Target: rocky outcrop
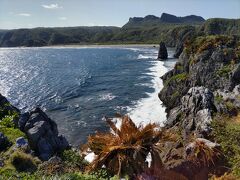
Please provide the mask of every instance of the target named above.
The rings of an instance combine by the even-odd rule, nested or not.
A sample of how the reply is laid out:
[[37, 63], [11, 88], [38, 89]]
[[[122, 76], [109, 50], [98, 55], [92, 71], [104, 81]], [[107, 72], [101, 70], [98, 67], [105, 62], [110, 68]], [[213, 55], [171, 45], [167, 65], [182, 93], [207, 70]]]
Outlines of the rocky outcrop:
[[233, 91], [224, 90], [220, 90], [220, 89], [214, 92], [215, 100], [215, 102], [214, 102], [218, 112], [225, 114], [236, 115], [237, 115], [238, 111], [239, 108], [240, 110], [240, 85], [237, 85], [233, 90]]
[[168, 58], [168, 54], [167, 49], [164, 42], [160, 42], [160, 45], [158, 55], [158, 59], [162, 60], [166, 60]]
[[240, 83], [240, 76], [239, 78], [240, 68], [239, 49], [237, 48], [237, 44], [238, 40], [234, 37], [228, 36], [216, 36], [212, 37], [204, 37], [198, 38], [185, 47], [184, 51], [179, 58], [179, 61], [176, 65], [173, 70], [169, 72], [162, 77], [164, 83], [164, 87], [160, 93], [159, 96], [167, 108], [167, 112], [174, 108], [178, 106], [180, 102], [182, 97], [186, 94], [191, 87], [199, 86], [203, 86], [207, 88], [213, 92], [218, 89], [224, 89], [230, 91], [232, 91], [234, 87]]
[[[208, 174], [211, 172], [212, 168], [217, 168], [215, 167], [220, 166], [220, 162], [219, 164], [217, 158], [217, 152], [219, 152], [220, 146], [219, 144], [215, 143], [203, 138], [196, 138], [195, 140], [188, 143], [186, 143], [185, 147], [182, 143], [178, 142], [171, 142], [171, 141], [163, 143], [160, 145], [161, 151], [160, 155], [164, 165], [166, 169], [179, 173], [183, 175], [188, 179], [194, 180], [203, 179], [208, 179]], [[208, 166], [207, 167], [205, 163], [203, 157], [200, 157], [203, 155], [200, 148], [202, 147], [203, 146], [216, 154], [216, 156], [212, 156], [212, 162], [209, 162]], [[198, 146], [200, 145], [201, 147]], [[212, 163], [214, 162], [215, 164]]]
[[66, 139], [62, 136], [58, 134], [57, 124], [46, 115], [41, 109], [37, 108], [36, 109], [30, 112], [31, 113], [26, 113], [22, 115], [19, 121], [19, 125], [20, 129], [24, 131], [26, 133], [28, 141], [29, 141], [30, 148], [36, 152], [39, 157], [43, 160], [47, 160], [53, 155], [56, 153], [69, 147], [69, 145]]
[[194, 87], [190, 89], [186, 95], [182, 97], [180, 105], [176, 107], [171, 110], [170, 111], [168, 119], [166, 122], [166, 126], [168, 127], [172, 127], [176, 125], [180, 126], [183, 129], [184, 133], [188, 134], [194, 131], [197, 136], [203, 136], [209, 133], [210, 131], [210, 127], [209, 127], [212, 120], [212, 115], [215, 111], [216, 113], [216, 108], [214, 105], [214, 96], [212, 92], [208, 89], [203, 87]]

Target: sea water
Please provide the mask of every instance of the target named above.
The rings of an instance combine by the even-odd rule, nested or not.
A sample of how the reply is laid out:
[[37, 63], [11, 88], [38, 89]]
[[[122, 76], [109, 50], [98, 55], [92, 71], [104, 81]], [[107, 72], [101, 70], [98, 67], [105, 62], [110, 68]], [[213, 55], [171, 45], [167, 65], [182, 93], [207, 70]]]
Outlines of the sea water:
[[[0, 48], [0, 93], [8, 98], [11, 102], [23, 112], [28, 111], [37, 106], [42, 108], [58, 125], [60, 133], [64, 134], [70, 142], [74, 145], [86, 142], [87, 137], [97, 131], [108, 131], [109, 129], [103, 117], [114, 117], [115, 113], [128, 114], [137, 125], [153, 122], [161, 124], [166, 120], [165, 109], [158, 97], [158, 93], [163, 87], [162, 80], [159, 78], [174, 66], [176, 59], [171, 59], [165, 62], [156, 60], [158, 49], [154, 47], [145, 46], [137, 47], [122, 46], [120, 47], [65, 47], [31, 48]], [[173, 49], [168, 49], [170, 58], [173, 54]]]

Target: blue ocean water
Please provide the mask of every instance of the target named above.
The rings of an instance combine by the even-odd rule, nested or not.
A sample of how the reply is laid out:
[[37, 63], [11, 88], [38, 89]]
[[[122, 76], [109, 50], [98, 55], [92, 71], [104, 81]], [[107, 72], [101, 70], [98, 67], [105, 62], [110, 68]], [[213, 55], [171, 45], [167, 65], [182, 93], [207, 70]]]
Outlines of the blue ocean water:
[[[4, 95], [17, 107], [23, 111], [26, 111], [36, 106], [42, 107], [51, 118], [57, 122], [60, 132], [64, 134], [72, 144], [77, 144], [85, 142], [88, 135], [98, 131], [107, 131], [108, 127], [102, 119], [104, 116], [111, 117], [117, 112], [123, 113], [127, 113], [135, 108], [138, 102], [143, 99], [147, 99], [150, 95], [156, 91], [153, 80], [155, 76], [151, 70], [156, 65], [157, 49], [153, 47], [119, 47], [97, 48], [88, 47], [84, 48], [68, 48], [4, 48], [0, 49], [0, 93]], [[170, 67], [172, 66], [170, 61]]]

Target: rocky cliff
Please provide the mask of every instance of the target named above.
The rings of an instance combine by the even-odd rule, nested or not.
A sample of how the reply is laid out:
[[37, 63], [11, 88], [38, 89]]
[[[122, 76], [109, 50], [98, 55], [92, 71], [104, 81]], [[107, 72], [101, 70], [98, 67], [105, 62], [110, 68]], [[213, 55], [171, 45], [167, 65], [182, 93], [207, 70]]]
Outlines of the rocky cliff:
[[[21, 142], [28, 147], [42, 160], [46, 160], [50, 159], [53, 155], [70, 147], [70, 146], [66, 139], [62, 136], [58, 134], [57, 124], [52, 120], [39, 108], [37, 108], [29, 112], [21, 114], [21, 113], [16, 107], [12, 106], [6, 98], [0, 94], [0, 133], [4, 140], [9, 143], [5, 143], [4, 147], [2, 143], [0, 145], [0, 149], [4, 149], [9, 145], [11, 145], [15, 140], [18, 147], [19, 141], [21, 146]], [[9, 137], [13, 138], [11, 144]], [[16, 134], [12, 137], [12, 133], [16, 132]]]
[[[210, 36], [197, 36], [187, 40], [184, 44], [183, 50], [174, 68], [163, 76], [164, 87], [159, 94], [159, 98], [162, 100], [166, 107], [167, 115], [167, 119], [164, 126], [171, 132], [179, 135], [180, 141], [184, 144], [180, 145], [174, 142], [170, 142], [163, 144], [163, 149], [170, 151], [167, 155], [163, 153], [163, 159], [166, 158], [166, 166], [172, 169], [186, 170], [188, 162], [187, 158], [183, 154], [187, 154], [189, 144], [194, 139], [200, 139], [206, 142], [210, 140], [221, 144], [214, 144], [220, 148], [219, 160], [215, 162], [213, 167], [204, 170], [200, 165], [198, 170], [194, 171], [195, 167], [190, 165], [195, 174], [185, 176], [195, 179], [203, 178], [193, 176], [199, 174], [208, 174], [211, 170], [218, 171], [222, 173], [227, 172], [233, 172], [238, 177], [240, 166], [231, 159], [239, 159], [239, 155], [240, 146], [239, 142], [234, 144], [235, 140], [240, 134], [239, 128], [240, 128], [239, 120], [240, 100], [240, 44], [239, 37], [235, 36], [219, 35], [212, 35]], [[222, 156], [221, 153], [226, 153], [226, 156]], [[229, 133], [227, 129], [231, 129]], [[225, 169], [219, 167], [227, 167]], [[224, 137], [229, 134], [229, 137]], [[234, 127], [232, 130], [230, 127]], [[234, 149], [232, 152], [230, 149]]]

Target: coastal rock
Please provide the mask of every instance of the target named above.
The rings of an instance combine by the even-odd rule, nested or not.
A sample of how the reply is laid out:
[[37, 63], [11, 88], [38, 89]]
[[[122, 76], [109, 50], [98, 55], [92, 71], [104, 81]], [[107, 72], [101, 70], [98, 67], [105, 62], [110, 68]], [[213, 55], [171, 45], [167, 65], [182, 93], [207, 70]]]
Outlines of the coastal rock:
[[[21, 121], [25, 122], [25, 124], [24, 128], [22, 127], [27, 136], [29, 142], [30, 148], [36, 152], [42, 160], [48, 160], [53, 154], [57, 152], [65, 149], [69, 147], [69, 145], [66, 139], [62, 136], [58, 135], [58, 131], [56, 123], [47, 116], [40, 108], [36, 108], [35, 110], [29, 113], [29, 116], [28, 115], [24, 116], [23, 120]], [[25, 117], [30, 117], [28, 119]]]
[[1, 132], [0, 133], [0, 151], [6, 149], [8, 146], [10, 142], [9, 141], [7, 137]]
[[168, 54], [167, 49], [164, 42], [161, 42], [160, 45], [158, 55], [158, 59], [163, 60], [167, 59], [168, 58]]
[[23, 137], [20, 137], [16, 139], [16, 146], [17, 148], [24, 147], [28, 146], [28, 144], [27, 140]]
[[190, 133], [190, 132], [194, 131], [200, 136], [204, 135], [209, 134], [210, 130], [209, 126], [212, 120], [212, 116], [213, 112], [216, 112], [216, 108], [214, 104], [214, 96], [212, 92], [208, 89], [204, 87], [194, 87], [190, 89], [186, 95], [182, 97], [181, 102], [179, 106], [171, 110], [169, 114], [168, 120], [166, 122], [167, 127], [171, 127], [179, 123], [186, 133]]
[[233, 91], [224, 90], [220, 90], [220, 89], [214, 92], [215, 100], [215, 102], [214, 102], [218, 112], [226, 114], [235, 115], [239, 114], [238, 113], [238, 109], [240, 109], [240, 85], [237, 85], [233, 90]]
[[[191, 87], [202, 86], [207, 88], [213, 92], [219, 89], [224, 90], [232, 91], [234, 87], [240, 83], [240, 62], [236, 55], [238, 53], [237, 46], [237, 41], [234, 37], [230, 36], [224, 37], [215, 37], [209, 41], [207, 36], [199, 45], [199, 41], [194, 41], [189, 45], [185, 49], [181, 54], [179, 58], [179, 62], [175, 66], [173, 70], [162, 76], [164, 87], [159, 94], [160, 98], [166, 107], [166, 112], [169, 113], [171, 109], [172, 109], [180, 105], [181, 99], [188, 91]], [[197, 44], [198, 48], [194, 48]], [[207, 49], [206, 46], [210, 46]]]

